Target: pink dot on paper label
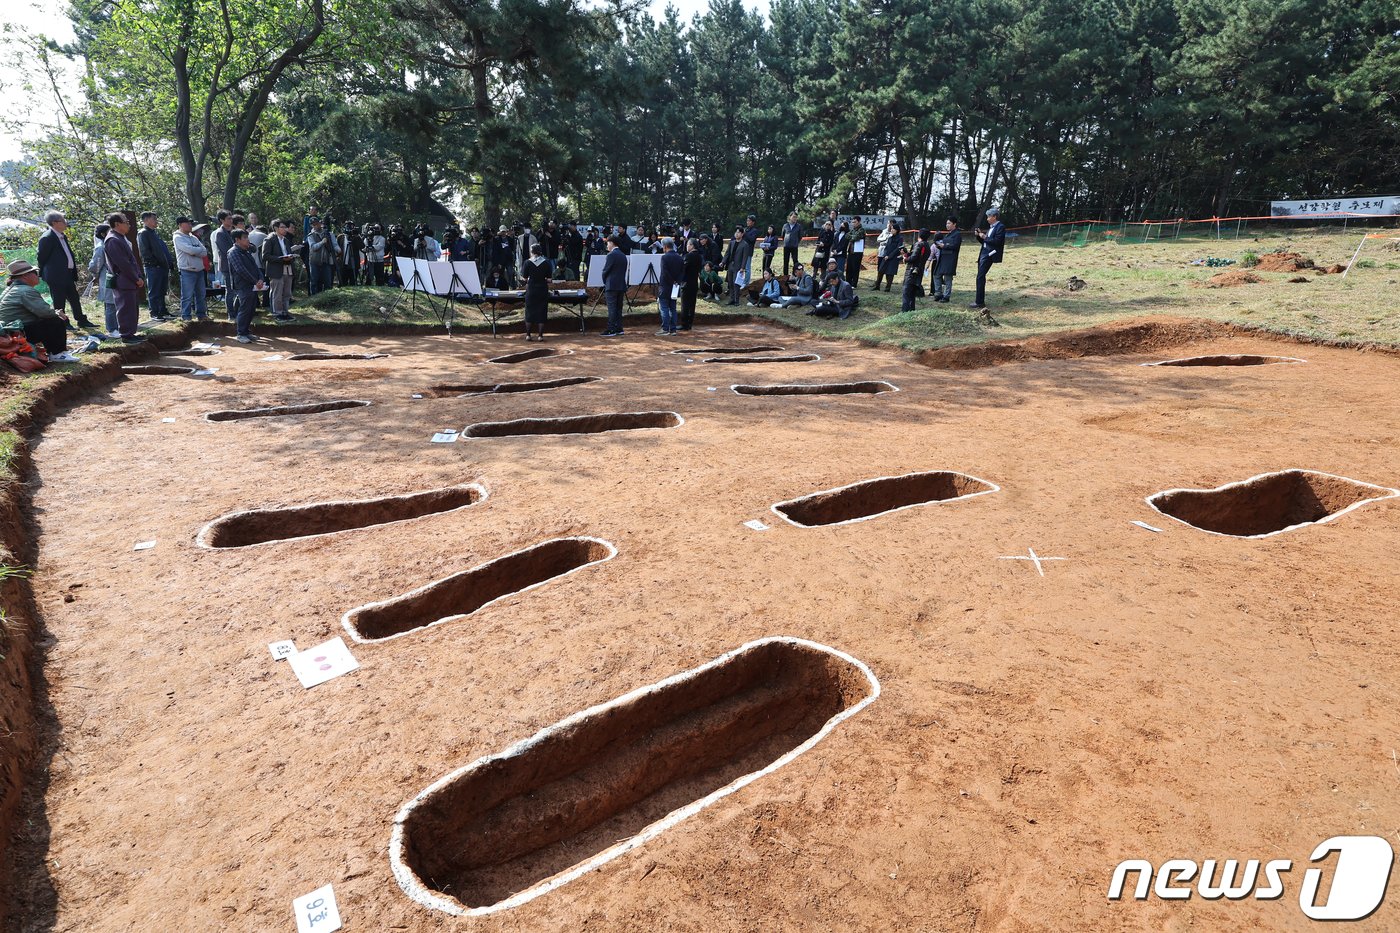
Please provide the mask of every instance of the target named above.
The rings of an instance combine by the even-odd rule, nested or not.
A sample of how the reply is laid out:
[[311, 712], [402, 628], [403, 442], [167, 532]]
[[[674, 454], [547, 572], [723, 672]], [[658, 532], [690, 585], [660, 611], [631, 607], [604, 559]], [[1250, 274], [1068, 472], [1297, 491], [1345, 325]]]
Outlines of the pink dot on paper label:
[[325, 655], [320, 655], [322, 656], [317, 656], [313, 659], [316, 661], [323, 661], [327, 660]]
[[328, 663], [326, 664], [322, 664], [319, 669], [324, 671], [325, 670], [330, 670], [333, 666]]

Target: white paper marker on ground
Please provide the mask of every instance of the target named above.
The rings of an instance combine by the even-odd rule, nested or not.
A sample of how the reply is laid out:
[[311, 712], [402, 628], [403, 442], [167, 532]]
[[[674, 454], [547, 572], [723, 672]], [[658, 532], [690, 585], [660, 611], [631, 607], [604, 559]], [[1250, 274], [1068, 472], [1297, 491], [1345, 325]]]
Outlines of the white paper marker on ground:
[[717, 391], [717, 387], [707, 387], [707, 391], [712, 392], [713, 392]]
[[432, 443], [455, 443], [458, 439], [458, 433], [454, 430], [450, 430], [442, 432], [435, 433], [432, 438]]
[[750, 529], [758, 531], [766, 530], [770, 527], [760, 520], [756, 519], [752, 519], [744, 522], [743, 524]]
[[175, 423], [176, 419], [172, 417], [162, 418], [162, 423]]
[[155, 547], [157, 542], [153, 540], [136, 543], [133, 548], [134, 551], [139, 551], [151, 549]]
[[1137, 526], [1153, 532], [1161, 533], [1161, 529], [1148, 524], [1142, 521], [1136, 520], [1132, 520], [1131, 523]]
[[358, 664], [341, 637], [336, 638], [307, 650], [291, 655], [289, 659], [292, 669], [304, 687], [308, 689], [341, 675], [358, 669]]
[[293, 903], [298, 933], [328, 933], [341, 929], [342, 924], [332, 886], [328, 885], [295, 899]]
[[283, 355], [277, 354], [279, 355], [272, 355], [261, 358], [261, 361], [278, 361], [283, 359]]
[[424, 396], [421, 394], [414, 394], [410, 397], [415, 400], [419, 399], [422, 399]]
[[208, 349], [212, 349], [216, 347], [216, 343], [212, 342], [208, 342], [204, 343], [191, 343], [191, 350]]
[[268, 647], [272, 656], [275, 661], [283, 660], [296, 654], [296, 650], [294, 642], [290, 640], [283, 640], [269, 643]]
[[207, 376], [215, 374], [218, 371], [217, 368], [209, 368], [197, 370], [191, 375], [198, 376]]

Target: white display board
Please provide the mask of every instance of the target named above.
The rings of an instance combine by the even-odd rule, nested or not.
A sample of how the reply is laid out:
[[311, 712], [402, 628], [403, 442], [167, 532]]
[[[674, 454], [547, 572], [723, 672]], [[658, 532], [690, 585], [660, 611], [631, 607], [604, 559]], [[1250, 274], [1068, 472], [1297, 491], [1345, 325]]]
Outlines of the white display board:
[[641, 284], [644, 280], [651, 285], [659, 282], [662, 254], [637, 254], [628, 255], [628, 285], [634, 285]]
[[[627, 281], [629, 286], [641, 284], [644, 280], [649, 284], [654, 284], [659, 281], [662, 254], [643, 254], [635, 253], [625, 257], [628, 261]], [[602, 288], [604, 284], [603, 275], [603, 266], [607, 255], [590, 256], [585, 286], [589, 287]]]
[[588, 264], [587, 275], [585, 283], [586, 287], [603, 288], [603, 266], [607, 257], [605, 255], [590, 255]]
[[[475, 263], [466, 261], [449, 262], [395, 257], [406, 291], [418, 291], [440, 296], [471, 294], [480, 296], [483, 291], [480, 283], [478, 269]], [[417, 282], [413, 276], [417, 270]]]
[[410, 257], [395, 256], [394, 261], [399, 275], [403, 283], [403, 289], [407, 291], [414, 291], [431, 292], [431, 279], [420, 274], [421, 279], [415, 279], [416, 260]]

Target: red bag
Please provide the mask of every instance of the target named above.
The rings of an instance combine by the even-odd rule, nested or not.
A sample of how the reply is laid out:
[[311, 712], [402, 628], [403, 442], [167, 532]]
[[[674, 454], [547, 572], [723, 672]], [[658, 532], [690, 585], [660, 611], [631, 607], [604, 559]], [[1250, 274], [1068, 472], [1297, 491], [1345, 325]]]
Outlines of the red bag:
[[11, 331], [6, 335], [0, 335], [0, 359], [21, 373], [30, 373], [45, 369], [48, 354], [42, 349], [33, 347], [22, 332]]

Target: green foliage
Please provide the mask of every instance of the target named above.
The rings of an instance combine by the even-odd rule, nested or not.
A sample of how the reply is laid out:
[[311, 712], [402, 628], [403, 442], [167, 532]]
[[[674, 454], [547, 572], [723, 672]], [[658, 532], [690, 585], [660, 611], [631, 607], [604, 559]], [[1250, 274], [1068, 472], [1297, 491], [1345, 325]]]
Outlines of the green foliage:
[[1241, 256], [1240, 265], [1246, 268], [1252, 268], [1258, 265], [1259, 261], [1259, 257], [1255, 252], [1247, 251]]
[[71, 11], [80, 38], [73, 49], [35, 48], [32, 63], [39, 81], [55, 55], [85, 56], [84, 98], [63, 109], [61, 129], [27, 148], [25, 206], [59, 206], [84, 226], [115, 206], [200, 213], [222, 205], [296, 217], [313, 201], [338, 217], [395, 219], [459, 213], [475, 223], [573, 214], [587, 221], [735, 220], [750, 212], [779, 223], [791, 209], [903, 214], [916, 223], [955, 213], [967, 226], [998, 202], [1009, 224], [1093, 217], [1115, 221], [1260, 213], [1266, 198], [1383, 191], [1400, 172], [1400, 27], [1392, 0], [842, 0], [770, 0], [767, 22], [739, 0], [714, 0], [688, 23], [672, 10], [653, 20], [639, 0], [469, 0], [444, 4], [399, 0], [315, 0], [280, 6], [249, 0], [78, 0]]

